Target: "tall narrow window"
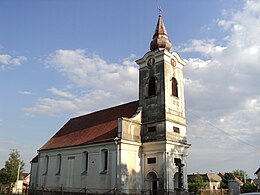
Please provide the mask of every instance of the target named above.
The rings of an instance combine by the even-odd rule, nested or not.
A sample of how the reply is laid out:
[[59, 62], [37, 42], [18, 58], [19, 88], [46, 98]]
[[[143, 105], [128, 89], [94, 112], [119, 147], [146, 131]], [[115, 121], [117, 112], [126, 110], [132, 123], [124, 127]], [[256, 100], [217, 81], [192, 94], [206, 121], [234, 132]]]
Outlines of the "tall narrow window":
[[108, 150], [107, 149], [103, 149], [101, 152], [101, 158], [102, 168], [101, 166], [102, 170], [101, 173], [103, 174], [107, 173], [108, 167]]
[[172, 81], [172, 95], [176, 97], [178, 97], [178, 85], [177, 81], [173, 76]]
[[148, 87], [148, 95], [151, 96], [156, 95], [156, 86], [155, 77], [151, 77], [149, 80]]
[[89, 156], [87, 151], [85, 151], [84, 153], [83, 151], [82, 158], [82, 171], [83, 175], [85, 172], [86, 174], [88, 170], [88, 166]]
[[57, 157], [57, 170], [56, 175], [60, 175], [61, 169], [61, 154], [58, 154]]
[[42, 174], [46, 175], [48, 171], [49, 161], [49, 157], [47, 154], [44, 158], [44, 173]]

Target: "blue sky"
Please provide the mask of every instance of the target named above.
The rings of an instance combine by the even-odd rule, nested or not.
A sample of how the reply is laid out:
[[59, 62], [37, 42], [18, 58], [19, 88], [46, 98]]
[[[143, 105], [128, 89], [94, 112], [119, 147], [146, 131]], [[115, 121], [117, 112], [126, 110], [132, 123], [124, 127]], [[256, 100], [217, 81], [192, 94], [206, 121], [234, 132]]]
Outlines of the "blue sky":
[[130, 101], [138, 99], [138, 68], [134, 61], [142, 56], [149, 50], [149, 46], [158, 18], [158, 6], [162, 6], [164, 22], [173, 45], [173, 50], [178, 52], [186, 62], [185, 71], [185, 82], [188, 140], [192, 145], [189, 152], [188, 172], [216, 172], [240, 169], [246, 170], [250, 176], [259, 168], [260, 156], [260, 92], [259, 88], [260, 32], [260, 3], [256, 0], [220, 0], [210, 1], [206, 0], [140, 1], [85, 1], [81, 0], [25, 1], [2, 0], [0, 4], [0, 86], [2, 90], [0, 98], [0, 167], [4, 167], [4, 162], [8, 157], [9, 149], [17, 148], [26, 163], [26, 170], [29, 171], [29, 161], [36, 155], [36, 151], [71, 117]]

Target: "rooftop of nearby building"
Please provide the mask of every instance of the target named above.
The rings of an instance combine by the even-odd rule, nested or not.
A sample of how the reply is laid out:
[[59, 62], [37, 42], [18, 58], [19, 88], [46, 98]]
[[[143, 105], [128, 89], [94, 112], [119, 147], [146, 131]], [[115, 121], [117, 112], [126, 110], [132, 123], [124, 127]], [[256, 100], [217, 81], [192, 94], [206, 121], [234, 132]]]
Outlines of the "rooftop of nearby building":
[[[204, 182], [221, 182], [222, 180], [222, 178], [218, 175], [214, 173], [207, 173], [205, 174], [199, 174], [202, 178]], [[191, 174], [189, 175], [188, 176], [188, 180], [190, 181], [194, 181], [196, 177], [197, 174]]]

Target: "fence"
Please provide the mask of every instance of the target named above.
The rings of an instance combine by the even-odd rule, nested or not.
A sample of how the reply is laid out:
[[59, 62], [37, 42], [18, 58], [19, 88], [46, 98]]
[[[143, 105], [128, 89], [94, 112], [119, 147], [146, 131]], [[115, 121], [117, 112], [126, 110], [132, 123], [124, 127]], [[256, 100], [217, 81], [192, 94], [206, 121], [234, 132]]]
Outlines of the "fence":
[[102, 195], [100, 194], [107, 195], [111, 194], [116, 195], [190, 195], [190, 193], [183, 191], [165, 190], [150, 190], [130, 189], [125, 190], [111, 189], [103, 189], [87, 188], [83, 188], [79, 189], [79, 188], [68, 189], [61, 187], [57, 189], [52, 188], [52, 189], [43, 188], [39, 189], [29, 189], [29, 195]]
[[229, 195], [229, 193], [230, 193], [228, 189], [218, 189], [214, 190], [201, 190], [200, 193], [202, 195]]

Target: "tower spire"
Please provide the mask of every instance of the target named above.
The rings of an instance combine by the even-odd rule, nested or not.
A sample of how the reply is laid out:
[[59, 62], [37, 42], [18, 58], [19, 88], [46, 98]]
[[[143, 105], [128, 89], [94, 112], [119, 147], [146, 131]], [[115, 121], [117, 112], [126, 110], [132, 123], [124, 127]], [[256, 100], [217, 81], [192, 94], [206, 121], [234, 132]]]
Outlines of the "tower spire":
[[165, 49], [169, 51], [171, 50], [172, 44], [170, 40], [169, 41], [168, 36], [162, 17], [162, 11], [160, 7], [159, 9], [159, 16], [157, 24], [153, 38], [150, 44], [150, 50], [153, 51], [159, 49], [157, 50], [161, 50]]

